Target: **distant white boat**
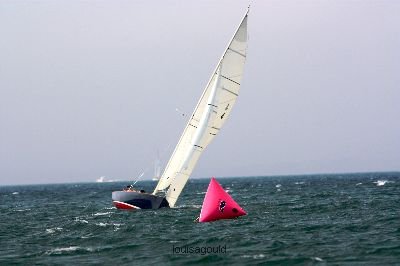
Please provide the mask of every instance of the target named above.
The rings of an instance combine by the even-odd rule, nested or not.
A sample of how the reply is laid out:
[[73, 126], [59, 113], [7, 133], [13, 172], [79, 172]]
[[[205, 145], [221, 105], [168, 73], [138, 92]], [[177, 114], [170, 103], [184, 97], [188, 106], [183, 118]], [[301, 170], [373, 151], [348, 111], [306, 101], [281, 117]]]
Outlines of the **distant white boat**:
[[101, 183], [105, 182], [105, 176], [102, 176], [97, 179], [96, 180], [97, 183]]
[[207, 85], [202, 94], [193, 113], [189, 118], [189, 120], [173, 153], [169, 160], [161, 177], [157, 185], [152, 194], [145, 193], [142, 191], [136, 191], [129, 185], [125, 191], [114, 191], [112, 194], [113, 203], [117, 208], [124, 209], [155, 209], [163, 207], [174, 207], [178, 198], [187, 182], [199, 159], [203, 151], [219, 132], [225, 122], [229, 116], [238, 96], [246, 59], [248, 32], [247, 31], [248, 9], [237, 29], [212, 74]]
[[108, 179], [104, 176], [102, 176], [97, 179], [96, 180], [97, 183], [110, 182], [115, 182], [124, 181], [121, 179]]

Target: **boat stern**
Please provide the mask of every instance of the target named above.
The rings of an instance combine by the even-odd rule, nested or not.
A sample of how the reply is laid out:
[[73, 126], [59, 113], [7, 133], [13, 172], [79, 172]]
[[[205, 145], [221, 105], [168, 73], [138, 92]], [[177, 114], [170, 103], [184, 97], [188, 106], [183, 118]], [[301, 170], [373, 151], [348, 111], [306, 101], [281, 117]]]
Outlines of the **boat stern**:
[[148, 209], [158, 209], [164, 207], [170, 207], [165, 197], [162, 197], [151, 194], [134, 191], [113, 191], [112, 194], [112, 198], [113, 204], [116, 208], [121, 209], [127, 210]]

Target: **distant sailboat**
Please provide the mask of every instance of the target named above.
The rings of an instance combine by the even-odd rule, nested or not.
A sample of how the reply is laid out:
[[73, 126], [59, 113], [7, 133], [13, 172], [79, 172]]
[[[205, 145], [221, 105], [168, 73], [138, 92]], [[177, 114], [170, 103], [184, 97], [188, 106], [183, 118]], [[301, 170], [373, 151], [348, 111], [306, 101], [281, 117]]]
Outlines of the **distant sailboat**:
[[240, 24], [224, 52], [199, 100], [195, 109], [187, 124], [179, 141], [157, 185], [152, 194], [143, 193], [133, 190], [128, 187], [127, 191], [114, 191], [112, 194], [113, 203], [117, 208], [130, 209], [155, 209], [163, 207], [174, 207], [177, 200], [203, 151], [219, 132], [221, 128], [229, 116], [238, 95], [246, 58], [247, 44], [247, 29], [248, 9]]
[[154, 181], [158, 181], [160, 179], [161, 175], [161, 167], [160, 163], [159, 154], [155, 162], [154, 163], [154, 175], [152, 179]]
[[211, 180], [206, 193], [203, 203], [199, 219], [199, 222], [210, 222], [222, 219], [230, 219], [245, 215], [247, 214], [232, 198], [213, 177]]

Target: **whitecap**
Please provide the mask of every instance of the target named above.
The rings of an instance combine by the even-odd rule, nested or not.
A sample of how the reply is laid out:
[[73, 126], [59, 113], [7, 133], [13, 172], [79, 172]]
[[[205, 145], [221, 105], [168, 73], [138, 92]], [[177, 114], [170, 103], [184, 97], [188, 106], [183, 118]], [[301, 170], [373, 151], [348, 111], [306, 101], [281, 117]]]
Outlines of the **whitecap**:
[[25, 211], [29, 211], [32, 209], [27, 208], [29, 209], [18, 209], [15, 211], [21, 212]]
[[88, 221], [83, 219], [79, 219], [77, 216], [74, 221], [76, 222], [88, 224], [89, 222]]
[[320, 261], [320, 262], [324, 260], [318, 257], [313, 257], [312, 259], [316, 261]]
[[53, 229], [46, 229], [46, 232], [50, 234], [54, 233], [56, 231]]
[[95, 250], [92, 248], [84, 248], [77, 246], [71, 246], [69, 247], [56, 248], [46, 251], [46, 254], [50, 255], [55, 254], [62, 254], [74, 252], [78, 250], [83, 250], [91, 252]]
[[46, 229], [46, 232], [50, 234], [55, 233], [57, 231], [62, 231], [63, 228], [57, 227], [53, 228]]
[[296, 185], [300, 185], [306, 183], [303, 181], [299, 182], [295, 182]]
[[122, 225], [124, 224], [114, 223], [113, 224], [114, 228], [115, 226], [114, 231], [118, 231], [119, 230], [121, 225]]
[[361, 185], [363, 184], [361, 183], [357, 183], [356, 186]]
[[46, 254], [50, 255], [53, 254], [59, 254], [71, 252], [78, 250], [80, 248], [77, 246], [69, 246], [71, 247], [57, 248], [56, 248], [46, 251]]
[[261, 259], [265, 257], [265, 255], [263, 254], [258, 254], [254, 255], [243, 255], [240, 257], [246, 258]]
[[279, 188], [283, 185], [279, 184], [278, 184], [274, 187]]
[[57, 252], [70, 251], [74, 251], [79, 249], [79, 246], [69, 246], [71, 247], [63, 248], [55, 248], [54, 251]]
[[392, 181], [384, 180], [378, 180], [372, 183], [378, 184], [376, 185], [378, 186], [383, 186], [387, 183], [392, 183]]
[[12, 195], [18, 195], [20, 193], [18, 192], [13, 192]]
[[96, 225], [103, 227], [107, 226], [109, 224], [105, 223], [99, 222], [101, 223], [96, 223]]
[[180, 206], [174, 206], [173, 208], [177, 209], [186, 208], [194, 208], [199, 209], [203, 206], [201, 205], [182, 205]]
[[93, 216], [99, 216], [111, 214], [113, 212], [101, 212], [93, 214]]

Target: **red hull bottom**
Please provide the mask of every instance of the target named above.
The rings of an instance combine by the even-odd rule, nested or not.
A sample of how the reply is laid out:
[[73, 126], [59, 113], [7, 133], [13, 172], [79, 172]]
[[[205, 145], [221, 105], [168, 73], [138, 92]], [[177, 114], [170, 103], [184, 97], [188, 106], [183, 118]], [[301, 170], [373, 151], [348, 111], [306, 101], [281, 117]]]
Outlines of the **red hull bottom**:
[[140, 209], [139, 207], [126, 203], [118, 201], [113, 201], [113, 205], [118, 209], [129, 210], [133, 210]]

